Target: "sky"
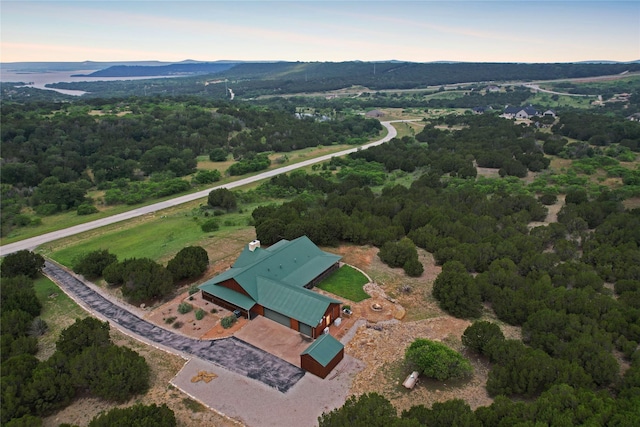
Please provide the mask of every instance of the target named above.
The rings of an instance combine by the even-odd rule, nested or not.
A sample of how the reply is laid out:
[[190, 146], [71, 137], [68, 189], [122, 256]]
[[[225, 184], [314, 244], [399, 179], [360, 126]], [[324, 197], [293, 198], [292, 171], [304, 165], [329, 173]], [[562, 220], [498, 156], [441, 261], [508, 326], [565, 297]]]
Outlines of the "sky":
[[364, 1], [292, 0], [288, 1], [144, 0], [109, 1], [93, 0], [58, 1], [1, 0], [0, 5], [0, 62], [37, 62], [126, 61], [153, 60], [175, 62], [189, 59], [203, 61], [229, 60], [234, 61], [378, 61], [395, 60], [415, 62], [448, 61], [484, 62], [572, 62], [594, 60], [630, 61], [640, 60], [640, 0], [616, 1], [575, 1], [530, 0], [488, 1], [370, 0]]

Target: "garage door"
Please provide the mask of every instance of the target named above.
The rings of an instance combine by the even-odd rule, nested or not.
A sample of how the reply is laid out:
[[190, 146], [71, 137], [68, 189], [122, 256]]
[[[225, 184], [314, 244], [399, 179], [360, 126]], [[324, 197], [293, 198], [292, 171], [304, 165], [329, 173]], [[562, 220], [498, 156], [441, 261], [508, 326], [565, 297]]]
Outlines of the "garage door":
[[287, 327], [291, 327], [290, 322], [290, 318], [286, 316], [269, 309], [265, 308], [264, 311], [264, 316], [269, 319], [273, 320]]
[[311, 326], [307, 325], [303, 323], [299, 323], [299, 332], [311, 337], [312, 335], [312, 330]]

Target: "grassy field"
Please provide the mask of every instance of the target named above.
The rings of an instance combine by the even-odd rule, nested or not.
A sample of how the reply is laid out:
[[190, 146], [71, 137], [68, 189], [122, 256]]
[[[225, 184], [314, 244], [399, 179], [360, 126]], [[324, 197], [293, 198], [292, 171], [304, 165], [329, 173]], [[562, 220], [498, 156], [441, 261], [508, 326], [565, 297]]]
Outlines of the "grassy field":
[[330, 276], [319, 284], [318, 287], [323, 290], [345, 298], [354, 302], [358, 302], [370, 297], [363, 289], [363, 285], [369, 282], [368, 278], [364, 274], [350, 266], [344, 265]]
[[535, 105], [543, 105], [553, 109], [572, 108], [587, 109], [592, 108], [591, 104], [597, 97], [593, 96], [585, 97], [561, 95], [557, 95], [557, 100], [552, 99], [553, 94], [539, 92], [531, 96], [527, 101]]
[[201, 223], [214, 217], [205, 217], [198, 209], [201, 202], [193, 202], [125, 222], [112, 225], [41, 246], [41, 253], [66, 266], [71, 266], [78, 255], [100, 249], [107, 249], [121, 260], [128, 258], [139, 258], [144, 257], [165, 263], [184, 247], [195, 245], [204, 247], [213, 244], [213, 241], [233, 232], [241, 227], [246, 229], [253, 206], [245, 206], [242, 212], [229, 213], [215, 218], [219, 221], [220, 229], [211, 233], [206, 233], [201, 230]]
[[89, 315], [61, 290], [56, 284], [46, 277], [43, 276], [34, 281], [34, 285], [35, 293], [42, 305], [42, 309], [40, 317], [46, 322], [49, 327], [49, 331], [39, 338], [38, 344], [39, 350], [37, 355], [39, 359], [44, 360], [50, 357], [55, 350], [55, 343], [59, 336], [61, 331], [75, 322], [75, 320], [87, 317]]

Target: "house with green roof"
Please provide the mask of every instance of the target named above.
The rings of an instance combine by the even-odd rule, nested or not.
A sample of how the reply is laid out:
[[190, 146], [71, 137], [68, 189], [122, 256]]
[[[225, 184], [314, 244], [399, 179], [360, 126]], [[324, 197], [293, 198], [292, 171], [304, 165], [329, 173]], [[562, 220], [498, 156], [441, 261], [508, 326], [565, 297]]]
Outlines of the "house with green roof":
[[310, 290], [320, 281], [339, 267], [340, 256], [321, 251], [306, 235], [290, 241], [282, 240], [267, 248], [261, 248], [258, 240], [250, 242], [243, 250], [232, 267], [199, 286], [204, 299], [233, 311], [238, 310], [249, 319], [261, 315], [313, 338], [319, 337], [340, 315], [340, 301]]

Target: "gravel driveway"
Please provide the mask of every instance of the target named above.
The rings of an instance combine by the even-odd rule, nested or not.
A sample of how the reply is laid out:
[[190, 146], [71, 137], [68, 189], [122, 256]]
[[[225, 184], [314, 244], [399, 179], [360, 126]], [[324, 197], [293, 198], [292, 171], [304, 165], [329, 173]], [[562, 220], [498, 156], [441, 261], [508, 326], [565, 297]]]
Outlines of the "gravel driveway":
[[191, 355], [213, 363], [230, 371], [261, 382], [284, 393], [297, 383], [305, 374], [304, 370], [235, 337], [206, 341], [196, 340], [165, 329], [144, 320], [126, 308], [108, 299], [59, 266], [47, 261], [43, 270], [44, 274], [53, 280], [67, 293], [89, 311], [114, 322], [120, 328], [144, 340], [175, 351], [184, 355]]

